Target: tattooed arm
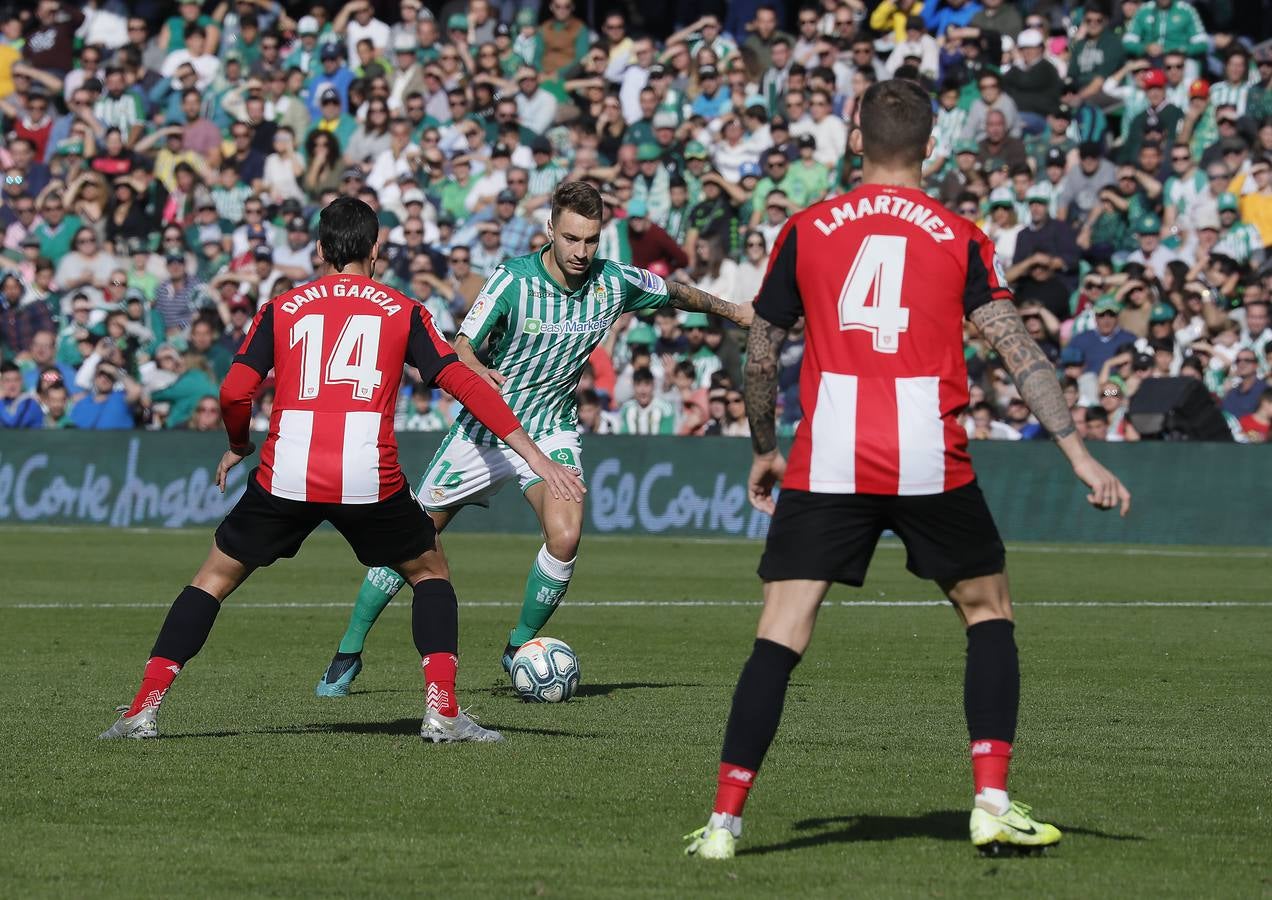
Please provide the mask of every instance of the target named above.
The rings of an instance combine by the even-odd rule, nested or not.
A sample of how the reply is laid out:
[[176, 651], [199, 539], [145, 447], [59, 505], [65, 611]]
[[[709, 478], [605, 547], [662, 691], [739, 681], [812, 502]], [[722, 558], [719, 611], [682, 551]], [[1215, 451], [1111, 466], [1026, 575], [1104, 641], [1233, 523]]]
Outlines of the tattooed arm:
[[682, 310], [720, 315], [745, 328], [750, 326], [753, 313], [751, 303], [734, 304], [683, 282], [668, 281], [667, 286], [672, 306]]
[[1130, 494], [1117, 478], [1093, 458], [1077, 433], [1052, 364], [1035, 341], [1030, 337], [1014, 304], [1007, 300], [995, 300], [978, 307], [969, 318], [1001, 358], [1024, 400], [1044, 428], [1052, 435], [1072, 466], [1077, 477], [1091, 489], [1088, 502], [1100, 509], [1120, 507], [1122, 516], [1129, 510]]
[[972, 313], [971, 320], [1002, 359], [1021, 395], [1043, 427], [1059, 442], [1075, 434], [1076, 430], [1053, 366], [1036, 342], [1030, 337], [1014, 304], [1007, 300], [996, 300], [981, 306]]
[[744, 395], [754, 454], [753, 464], [748, 482], [748, 496], [753, 506], [771, 515], [775, 507], [771, 491], [782, 479], [787, 465], [777, 449], [776, 428], [776, 400], [780, 349], [788, 331], [756, 315], [748, 334]]
[[748, 334], [744, 393], [754, 453], [761, 456], [777, 449], [775, 413], [780, 349], [788, 331], [778, 327], [757, 315]]

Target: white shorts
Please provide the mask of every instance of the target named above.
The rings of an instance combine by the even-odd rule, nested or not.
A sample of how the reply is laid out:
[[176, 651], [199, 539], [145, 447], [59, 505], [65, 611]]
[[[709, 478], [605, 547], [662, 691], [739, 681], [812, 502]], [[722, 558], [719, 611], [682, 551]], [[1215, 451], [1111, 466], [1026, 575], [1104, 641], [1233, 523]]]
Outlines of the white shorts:
[[[425, 508], [431, 510], [451, 509], [466, 505], [488, 506], [490, 498], [515, 477], [523, 494], [529, 488], [542, 480], [517, 453], [505, 446], [489, 446], [476, 444], [459, 430], [451, 429], [433, 458], [420, 482], [416, 493]], [[575, 471], [582, 477], [581, 449], [577, 431], [561, 431], [536, 442], [544, 454], [554, 461]]]

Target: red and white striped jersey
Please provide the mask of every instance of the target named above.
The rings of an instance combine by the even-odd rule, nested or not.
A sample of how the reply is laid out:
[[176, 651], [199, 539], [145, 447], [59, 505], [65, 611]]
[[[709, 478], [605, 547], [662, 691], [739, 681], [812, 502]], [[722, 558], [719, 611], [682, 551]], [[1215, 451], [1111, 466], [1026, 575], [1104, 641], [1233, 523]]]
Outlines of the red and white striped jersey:
[[424, 384], [431, 384], [442, 369], [458, 358], [437, 331], [423, 305], [367, 277], [336, 273], [276, 297], [262, 306], [236, 357], [263, 377], [275, 369], [275, 396], [268, 439], [263, 448], [256, 479], [272, 495], [294, 500], [324, 503], [369, 504], [390, 497], [407, 483], [399, 466], [393, 421], [404, 362], [417, 367]]
[[962, 327], [964, 316], [991, 300], [1013, 299], [991, 241], [975, 226], [915, 189], [869, 184], [847, 194], [818, 203], [792, 217], [777, 237], [766, 276], [755, 302], [757, 316], [788, 330], [802, 314], [805, 318], [805, 347], [799, 384], [802, 415], [783, 485], [794, 489], [823, 493], [918, 495], [940, 493], [960, 487], [974, 479], [965, 432], [957, 420], [969, 399]]

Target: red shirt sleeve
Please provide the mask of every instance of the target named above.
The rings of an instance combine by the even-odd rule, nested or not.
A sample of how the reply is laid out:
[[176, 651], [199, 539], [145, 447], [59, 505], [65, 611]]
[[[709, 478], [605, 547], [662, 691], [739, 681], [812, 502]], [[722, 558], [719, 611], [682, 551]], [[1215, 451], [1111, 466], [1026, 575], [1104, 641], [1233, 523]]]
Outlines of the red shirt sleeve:
[[1014, 301], [1013, 294], [1006, 281], [1006, 275], [996, 255], [993, 242], [978, 229], [973, 228], [968, 244], [968, 260], [964, 298], [964, 312], [967, 317], [978, 308], [992, 301], [1001, 300]]
[[421, 380], [426, 384], [434, 383], [442, 369], [458, 359], [453, 349], [437, 331], [430, 315], [422, 304], [418, 304], [416, 310], [412, 313], [406, 358], [406, 362], [419, 370]]
[[248, 443], [252, 408], [252, 398], [265, 376], [249, 365], [237, 360], [232, 365], [220, 388], [220, 401], [223, 421], [231, 447], [240, 447]]
[[263, 380], [274, 366], [274, 307], [272, 302], [268, 302], [260, 308], [234, 359], [234, 363], [241, 363], [258, 372]]
[[442, 369], [435, 379], [436, 383], [456, 399], [499, 438], [503, 439], [521, 427], [521, 423], [499, 394], [470, 368], [455, 357]]

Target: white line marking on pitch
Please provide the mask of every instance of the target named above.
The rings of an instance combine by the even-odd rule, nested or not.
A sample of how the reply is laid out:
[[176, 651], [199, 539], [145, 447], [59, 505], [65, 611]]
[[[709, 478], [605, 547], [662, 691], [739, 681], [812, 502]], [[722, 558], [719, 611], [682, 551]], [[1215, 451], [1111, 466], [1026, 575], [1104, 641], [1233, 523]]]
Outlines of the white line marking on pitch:
[[[1014, 605], [1024, 607], [1072, 608], [1272, 608], [1271, 601], [1022, 601]], [[759, 601], [668, 601], [627, 600], [623, 601], [566, 601], [570, 607], [595, 608], [628, 607], [640, 608], [663, 607], [687, 608], [708, 607], [759, 607]], [[120, 603], [27, 602], [8, 605], [0, 608], [31, 610], [117, 609], [167, 609], [171, 604], [146, 602]], [[827, 601], [826, 605], [834, 607], [881, 607], [886, 608], [941, 607], [949, 604], [943, 600], [849, 600], [845, 601]], [[353, 605], [346, 602], [246, 602], [232, 605], [237, 609], [348, 609]], [[520, 608], [520, 603], [505, 601], [461, 601], [462, 607]], [[390, 608], [409, 609], [409, 604], [399, 603]]]
[[[1011, 542], [1006, 544], [1007, 551], [1018, 554], [1087, 555], [1138, 557], [1225, 559], [1272, 559], [1272, 551], [1226, 549], [1222, 548], [1193, 550], [1174, 549], [1167, 547], [1107, 547], [1084, 545], [1053, 545]], [[737, 537], [681, 537], [673, 535], [636, 535], [637, 538], [703, 545], [758, 545], [760, 541]], [[42, 532], [56, 534], [74, 534], [100, 530], [89, 526], [24, 525], [0, 523], [0, 533], [13, 532]], [[139, 526], [114, 529], [114, 531], [144, 535], [163, 535], [188, 536], [192, 534], [202, 534], [205, 530], [193, 528], [156, 528]], [[587, 540], [591, 542], [630, 542], [634, 536], [609, 534], [587, 534]], [[877, 545], [880, 550], [904, 550], [900, 541], [886, 538]], [[531, 537], [527, 535], [500, 533], [500, 537]], [[455, 532], [459, 535], [474, 535], [476, 532]]]

